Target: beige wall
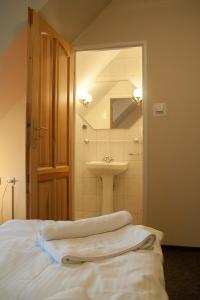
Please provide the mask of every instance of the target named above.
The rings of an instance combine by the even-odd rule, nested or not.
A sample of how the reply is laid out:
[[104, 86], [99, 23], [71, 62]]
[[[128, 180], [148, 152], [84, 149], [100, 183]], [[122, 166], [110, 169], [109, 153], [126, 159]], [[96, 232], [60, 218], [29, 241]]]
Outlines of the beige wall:
[[[199, 138], [200, 118], [200, 94], [199, 90], [200, 64], [199, 54], [200, 50], [200, 19], [199, 15], [200, 9], [200, 0], [114, 0], [73, 43], [79, 48], [99, 44], [139, 41], [147, 41], [147, 135], [148, 139], [147, 152], [147, 199], [146, 208], [148, 225], [155, 227], [165, 232], [165, 243], [170, 244], [196, 246], [200, 246], [200, 238], [199, 234], [200, 220], [199, 216], [200, 206], [200, 142]], [[167, 102], [167, 117], [152, 117], [152, 106], [154, 102]]]
[[[15, 177], [17, 181], [14, 189], [15, 207], [15, 218], [25, 218], [25, 139], [25, 126], [26, 94], [26, 71], [27, 49], [27, 33], [25, 28], [16, 38], [14, 42], [10, 46], [0, 57], [0, 105], [1, 109], [0, 116], [0, 175], [1, 179], [0, 192], [0, 199], [1, 201], [6, 184], [6, 178], [11, 177]], [[4, 201], [3, 220], [10, 219], [11, 217], [11, 185], [9, 185], [5, 194]], [[0, 201], [0, 212], [1, 208], [2, 202]]]

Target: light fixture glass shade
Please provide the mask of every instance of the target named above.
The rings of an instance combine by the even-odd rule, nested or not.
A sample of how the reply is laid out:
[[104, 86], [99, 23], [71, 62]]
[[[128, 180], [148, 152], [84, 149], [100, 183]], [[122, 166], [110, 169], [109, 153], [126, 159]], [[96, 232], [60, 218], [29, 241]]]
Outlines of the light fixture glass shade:
[[143, 94], [141, 89], [140, 88], [136, 88], [135, 90], [134, 88], [132, 100], [133, 101], [138, 105], [141, 104], [141, 103], [143, 99]]
[[133, 93], [134, 98], [142, 99], [143, 95], [142, 90], [140, 88], [136, 88]]
[[78, 99], [85, 105], [91, 102], [92, 100], [92, 95], [87, 92], [88, 91], [83, 90], [79, 90], [78, 93]]

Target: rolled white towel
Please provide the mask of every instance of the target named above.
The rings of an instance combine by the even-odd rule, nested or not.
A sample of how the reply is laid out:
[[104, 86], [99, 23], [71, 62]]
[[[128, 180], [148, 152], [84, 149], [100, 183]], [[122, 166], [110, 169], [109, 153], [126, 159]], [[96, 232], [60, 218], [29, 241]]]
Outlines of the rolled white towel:
[[97, 217], [88, 218], [75, 221], [61, 221], [47, 222], [42, 225], [40, 229], [40, 237], [47, 241], [52, 240], [83, 237], [116, 230], [128, 224], [132, 224], [132, 216], [129, 212], [125, 211], [120, 211], [114, 213]]
[[46, 241], [40, 238], [38, 241], [39, 246], [50, 256], [59, 264], [73, 263], [88, 262], [97, 261], [113, 257], [118, 256], [127, 252], [131, 251], [135, 251], [141, 249], [151, 249], [156, 239], [156, 235], [149, 231], [142, 228], [138, 226], [129, 224], [117, 230], [103, 233], [80, 238], [65, 239]]

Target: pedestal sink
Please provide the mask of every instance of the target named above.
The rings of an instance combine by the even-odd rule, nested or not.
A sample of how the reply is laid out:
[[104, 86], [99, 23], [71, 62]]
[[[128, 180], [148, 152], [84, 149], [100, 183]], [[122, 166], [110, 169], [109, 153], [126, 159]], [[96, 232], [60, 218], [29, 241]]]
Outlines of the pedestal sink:
[[92, 161], [86, 163], [87, 168], [97, 176], [98, 176], [102, 178], [103, 186], [103, 195], [101, 213], [104, 214], [108, 214], [113, 212], [113, 182], [114, 176], [119, 174], [127, 170], [128, 163], [124, 162], [114, 162]]

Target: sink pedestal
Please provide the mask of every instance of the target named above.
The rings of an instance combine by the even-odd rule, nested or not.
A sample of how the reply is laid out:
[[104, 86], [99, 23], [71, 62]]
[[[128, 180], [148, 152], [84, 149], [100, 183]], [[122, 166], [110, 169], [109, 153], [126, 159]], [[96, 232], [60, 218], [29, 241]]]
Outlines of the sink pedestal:
[[102, 202], [101, 209], [101, 213], [102, 215], [107, 214], [109, 214], [113, 212], [114, 211], [113, 198], [113, 176], [111, 175], [103, 175], [102, 177], [101, 175], [103, 185]]
[[102, 203], [101, 208], [101, 213], [102, 215], [111, 213], [114, 211], [113, 196], [113, 180], [115, 175], [118, 175], [127, 170], [127, 163], [125, 162], [108, 162], [96, 161], [92, 161], [86, 163], [87, 168], [97, 176], [101, 177], [102, 178], [103, 188]]

